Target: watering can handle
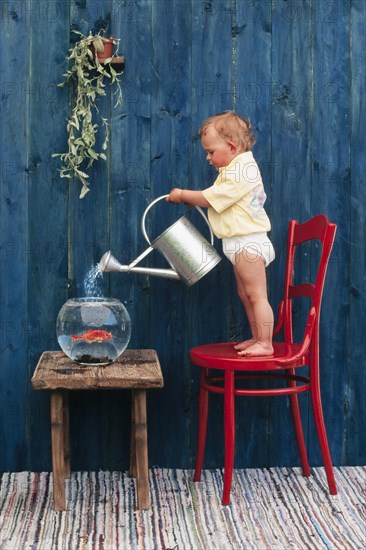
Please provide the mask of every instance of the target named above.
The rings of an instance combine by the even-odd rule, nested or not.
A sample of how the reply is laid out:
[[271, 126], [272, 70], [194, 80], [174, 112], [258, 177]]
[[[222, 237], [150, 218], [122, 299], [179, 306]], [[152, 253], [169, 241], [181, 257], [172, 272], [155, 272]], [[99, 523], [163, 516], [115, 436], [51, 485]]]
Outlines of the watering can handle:
[[[157, 198], [152, 202], [150, 204], [146, 209], [142, 217], [141, 226], [142, 232], [145, 238], [149, 245], [151, 245], [151, 243], [146, 231], [145, 221], [146, 217], [147, 214], [151, 207], [161, 200], [165, 199], [168, 195], [164, 195]], [[208, 226], [210, 232], [210, 236], [211, 244], [213, 247], [214, 241], [214, 236], [211, 227], [205, 214], [202, 209], [198, 206], [195, 206], [195, 207], [201, 215], [205, 221]]]

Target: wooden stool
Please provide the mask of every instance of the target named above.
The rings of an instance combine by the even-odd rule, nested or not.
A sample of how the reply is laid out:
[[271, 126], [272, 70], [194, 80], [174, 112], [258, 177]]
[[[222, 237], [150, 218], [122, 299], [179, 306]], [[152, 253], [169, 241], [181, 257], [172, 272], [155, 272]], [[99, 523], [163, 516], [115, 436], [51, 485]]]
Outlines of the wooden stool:
[[71, 360], [61, 351], [47, 351], [42, 354], [31, 381], [34, 390], [51, 390], [51, 427], [54, 506], [56, 511], [66, 510], [65, 495], [65, 479], [70, 477], [69, 409], [69, 390], [132, 389], [132, 416], [130, 462], [130, 475], [136, 477], [137, 491], [137, 503], [138, 509], [149, 509], [150, 503], [148, 473], [147, 421], [146, 406], [146, 388], [163, 388], [163, 378], [156, 350], [148, 349], [138, 350], [126, 349], [114, 364], [102, 367], [94, 366], [87, 367], [78, 365]]

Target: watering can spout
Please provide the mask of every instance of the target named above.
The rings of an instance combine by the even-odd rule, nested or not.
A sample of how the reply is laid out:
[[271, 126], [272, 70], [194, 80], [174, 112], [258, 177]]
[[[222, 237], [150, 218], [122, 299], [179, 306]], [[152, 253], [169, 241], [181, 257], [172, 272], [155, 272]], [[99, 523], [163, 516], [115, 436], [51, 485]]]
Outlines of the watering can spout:
[[111, 251], [107, 251], [102, 257], [98, 265], [100, 271], [103, 272], [112, 272], [119, 271], [123, 272], [128, 271], [128, 266], [123, 265], [112, 255]]
[[111, 251], [110, 250], [104, 254], [103, 255], [100, 260], [98, 265], [99, 269], [102, 273], [106, 272], [115, 271], [128, 271], [128, 267], [129, 266], [120, 264], [118, 260], [113, 255]]
[[178, 273], [172, 269], [161, 269], [146, 267], [135, 267], [136, 260], [129, 265], [123, 265], [112, 255], [111, 251], [107, 251], [102, 257], [98, 265], [100, 272], [134, 272], [147, 275], [155, 276], [172, 279], [180, 280]]

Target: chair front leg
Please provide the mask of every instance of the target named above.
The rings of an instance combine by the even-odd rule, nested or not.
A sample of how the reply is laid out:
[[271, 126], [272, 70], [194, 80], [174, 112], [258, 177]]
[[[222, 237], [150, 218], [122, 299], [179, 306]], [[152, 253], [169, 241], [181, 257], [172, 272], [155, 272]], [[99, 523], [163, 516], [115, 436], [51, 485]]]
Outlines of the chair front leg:
[[197, 445], [195, 469], [194, 477], [194, 481], [199, 481], [201, 477], [207, 434], [208, 410], [208, 403], [209, 395], [208, 391], [203, 388], [203, 384], [205, 383], [208, 373], [208, 369], [202, 368], [200, 374], [200, 387], [199, 394], [198, 417], [198, 430]]
[[235, 442], [235, 410], [234, 387], [234, 375], [233, 371], [229, 370], [225, 371], [224, 392], [224, 452], [225, 456], [224, 465], [224, 476], [223, 491], [222, 504], [225, 505], [229, 504], [230, 500], [230, 494], [234, 462]]

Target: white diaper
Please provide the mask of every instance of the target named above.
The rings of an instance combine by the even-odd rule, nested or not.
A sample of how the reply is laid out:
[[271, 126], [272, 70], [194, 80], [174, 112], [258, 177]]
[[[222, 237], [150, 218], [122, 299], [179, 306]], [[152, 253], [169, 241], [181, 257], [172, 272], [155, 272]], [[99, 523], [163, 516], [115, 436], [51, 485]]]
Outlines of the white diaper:
[[266, 232], [259, 233], [255, 233], [248, 235], [235, 236], [222, 239], [223, 252], [234, 266], [236, 262], [236, 258], [238, 253], [246, 255], [247, 259], [252, 262], [262, 259], [265, 263], [266, 268], [275, 258], [275, 252], [272, 244], [268, 237]]

